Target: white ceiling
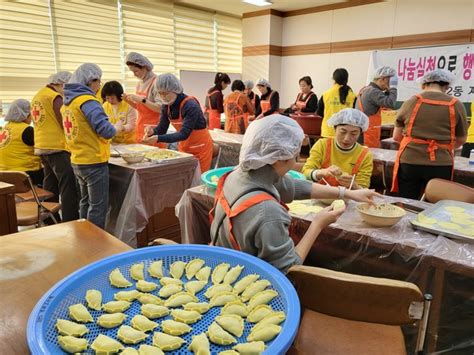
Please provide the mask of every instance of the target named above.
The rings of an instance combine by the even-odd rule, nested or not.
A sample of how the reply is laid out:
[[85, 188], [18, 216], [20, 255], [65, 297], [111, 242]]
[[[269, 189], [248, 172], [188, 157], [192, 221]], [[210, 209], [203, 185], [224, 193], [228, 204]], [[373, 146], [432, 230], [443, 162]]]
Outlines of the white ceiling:
[[272, 0], [273, 5], [261, 7], [244, 3], [240, 0], [176, 0], [173, 2], [192, 5], [204, 8], [240, 16], [246, 12], [251, 12], [268, 9], [272, 9], [280, 11], [288, 11], [326, 5], [347, 2], [346, 0]]

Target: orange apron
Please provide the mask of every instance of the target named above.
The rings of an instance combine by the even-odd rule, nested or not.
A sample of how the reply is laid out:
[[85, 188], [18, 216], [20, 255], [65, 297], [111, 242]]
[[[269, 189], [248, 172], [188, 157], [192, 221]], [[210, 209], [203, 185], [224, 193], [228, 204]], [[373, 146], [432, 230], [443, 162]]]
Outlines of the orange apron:
[[[331, 154], [333, 143], [333, 138], [327, 138], [327, 141], [324, 161], [321, 166], [321, 168], [327, 168], [331, 166]], [[357, 159], [352, 169], [351, 174], [356, 175], [359, 171], [361, 165], [370, 150], [365, 146]], [[332, 186], [338, 186], [340, 185], [337, 179], [333, 176], [329, 176], [324, 179]], [[324, 182], [320, 182], [321, 184]]]
[[260, 100], [261, 113], [263, 114], [264, 113], [270, 110], [271, 106], [271, 98], [274, 92], [275, 91], [272, 91], [269, 96], [267, 100]]
[[[179, 142], [178, 147], [179, 151], [188, 153], [194, 155], [199, 160], [201, 172], [205, 172], [210, 169], [212, 160], [213, 146], [213, 142], [207, 128], [198, 130], [193, 129], [189, 137], [185, 140]], [[182, 112], [184, 105], [187, 101], [192, 99], [198, 102], [194, 97], [188, 96], [180, 102], [179, 113], [179, 117], [176, 119], [172, 119], [170, 107], [168, 105], [168, 118], [175, 129], [179, 132], [183, 125], [183, 117]]]
[[[145, 125], [152, 125], [154, 128], [158, 125], [160, 117], [160, 112], [155, 112], [147, 107], [143, 103], [139, 103], [135, 105], [138, 113], [136, 124], [136, 139], [137, 143], [141, 143], [145, 130]], [[144, 98], [147, 98], [152, 86], [154, 85], [156, 80], [156, 75], [144, 91], [139, 91], [137, 90], [136, 94]], [[163, 148], [167, 148], [167, 145], [163, 143], [155, 143], [151, 145]]]
[[[382, 107], [379, 107], [379, 110], [374, 114], [369, 116], [369, 125], [367, 130], [364, 134], [364, 145], [368, 147], [375, 148], [380, 148], [381, 129], [382, 121], [381, 115]], [[362, 103], [361, 96], [368, 87], [366, 86], [360, 90], [359, 95], [358, 93], [357, 99], [358, 109], [363, 112], [364, 112], [363, 104]]]
[[206, 98], [208, 103], [208, 107], [206, 110], [208, 114], [208, 128], [211, 129], [221, 129], [221, 113], [216, 109], [212, 109], [211, 102], [211, 96], [215, 94], [221, 92], [218, 90], [214, 90], [214, 91], [208, 94]]
[[245, 124], [245, 116], [243, 108], [239, 104], [239, 100], [243, 94], [239, 94], [236, 99], [232, 100], [228, 100], [224, 107], [226, 115], [225, 128], [225, 132], [241, 134], [244, 134], [246, 129], [248, 125], [248, 120]]
[[306, 108], [308, 100], [309, 100], [314, 93], [312, 92], [310, 92], [304, 101], [300, 101], [300, 99], [303, 95], [303, 93], [299, 93], [295, 102], [296, 108], [297, 106], [297, 111], [301, 111]]
[[[224, 212], [228, 219], [228, 223], [230, 242], [234, 250], [240, 251], [241, 249], [232, 231], [233, 226], [232, 223], [232, 219], [249, 208], [262, 202], [269, 200], [273, 200], [277, 201], [274, 196], [266, 192], [262, 192], [246, 199], [242, 202], [234, 209], [232, 209], [233, 205], [230, 205], [223, 193], [223, 189], [226, 178], [233, 171], [230, 171], [222, 176], [219, 180], [214, 200], [214, 205], [209, 214], [209, 218], [212, 225], [214, 213], [217, 204], [220, 204], [224, 211]], [[220, 224], [217, 228], [216, 236], [212, 239], [210, 245], [214, 245], [219, 234]], [[260, 189], [252, 189], [245, 192], [244, 195], [254, 191], [263, 191]], [[289, 210], [288, 206], [281, 201], [278, 201], [287, 211]], [[241, 196], [235, 200], [239, 200]]]
[[[248, 128], [249, 122], [255, 120], [255, 115], [251, 115], [247, 112], [245, 113], [244, 114], [244, 119], [245, 127]], [[254, 113], [256, 109], [255, 104], [255, 95], [256, 97], [255, 93], [253, 99], [250, 100], [251, 104], [253, 105], [254, 111]]]
[[[393, 178], [391, 192], [398, 192], [398, 172], [400, 164], [400, 158], [409, 143], [428, 145], [426, 150], [429, 155], [430, 161], [436, 161], [436, 150], [440, 148], [447, 149], [452, 159], [452, 169], [451, 180], [453, 179], [454, 167], [454, 149], [456, 137], [455, 136], [455, 129], [456, 123], [455, 108], [456, 98], [453, 98], [450, 102], [444, 101], [432, 100], [423, 98], [421, 95], [417, 94], [416, 96], [418, 100], [411, 114], [408, 124], [406, 134], [402, 139], [396, 158], [393, 171]], [[412, 134], [413, 126], [415, 122], [417, 115], [419, 109], [423, 103], [440, 106], [448, 106], [450, 122], [450, 143], [446, 144], [443, 144], [431, 139], [422, 139], [413, 137]]]

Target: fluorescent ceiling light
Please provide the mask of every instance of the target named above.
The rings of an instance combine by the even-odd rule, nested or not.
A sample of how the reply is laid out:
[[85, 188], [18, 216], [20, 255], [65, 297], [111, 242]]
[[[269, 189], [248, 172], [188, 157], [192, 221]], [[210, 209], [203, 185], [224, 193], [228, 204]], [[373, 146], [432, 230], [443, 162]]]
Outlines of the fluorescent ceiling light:
[[272, 2], [269, 0], [241, 0], [245, 3], [251, 4], [257, 6], [265, 6], [272, 5]]

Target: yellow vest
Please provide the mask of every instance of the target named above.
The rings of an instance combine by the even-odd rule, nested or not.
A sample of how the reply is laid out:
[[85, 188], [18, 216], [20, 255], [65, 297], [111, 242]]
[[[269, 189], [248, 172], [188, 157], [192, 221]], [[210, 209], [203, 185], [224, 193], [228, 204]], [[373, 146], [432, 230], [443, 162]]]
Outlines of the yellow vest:
[[41, 169], [40, 157], [34, 155], [34, 147], [25, 144], [22, 139], [23, 132], [29, 125], [23, 122], [7, 122], [5, 126], [0, 128], [0, 170], [13, 171], [35, 171]]
[[472, 103], [471, 104], [471, 117], [470, 126], [468, 130], [467, 143], [474, 143], [474, 102]]
[[35, 129], [35, 148], [40, 149], [62, 150], [66, 150], [66, 142], [63, 129], [57, 120], [53, 107], [53, 102], [60, 94], [48, 87], [44, 87], [37, 92], [31, 103], [31, 112]]
[[334, 84], [330, 89], [323, 93], [324, 109], [324, 116], [321, 128], [321, 137], [335, 137], [335, 132], [334, 128], [327, 125], [327, 122], [331, 117], [334, 114], [345, 108], [352, 108], [356, 97], [352, 90], [349, 90], [346, 100], [346, 104], [341, 104], [340, 99], [339, 92], [339, 88], [342, 86], [338, 84]]
[[[129, 123], [128, 120], [127, 114], [130, 108], [129, 104], [123, 99], [119, 104], [116, 111], [114, 111], [114, 107], [110, 103], [106, 102], [103, 105], [104, 110], [108, 117], [110, 122], [114, 124], [121, 119], [124, 125]], [[136, 143], [136, 133], [135, 129], [130, 132], [121, 132], [114, 137], [112, 141], [119, 144], [132, 144]]]
[[95, 164], [107, 162], [110, 156], [110, 140], [101, 137], [93, 130], [81, 109], [81, 105], [90, 100], [99, 101], [92, 95], [82, 95], [77, 97], [71, 102], [61, 108], [64, 130], [66, 141], [71, 152], [71, 162], [78, 165]]

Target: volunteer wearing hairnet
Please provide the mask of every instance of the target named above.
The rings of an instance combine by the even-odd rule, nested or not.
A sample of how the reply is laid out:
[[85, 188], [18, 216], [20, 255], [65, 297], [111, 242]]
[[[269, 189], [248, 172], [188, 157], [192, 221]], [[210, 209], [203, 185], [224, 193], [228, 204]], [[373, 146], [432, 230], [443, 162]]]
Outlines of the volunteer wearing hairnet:
[[43, 177], [43, 171], [41, 167], [40, 158], [34, 155], [34, 129], [30, 125], [31, 121], [30, 106], [28, 100], [22, 99], [18, 99], [12, 102], [4, 119], [6, 123], [2, 128], [0, 125], [0, 170], [11, 171], [22, 171], [28, 173], [32, 179], [35, 185], [42, 183]]
[[343, 213], [344, 209], [334, 210], [328, 207], [316, 215], [308, 230], [296, 247], [290, 237], [288, 229], [292, 219], [284, 205], [295, 199], [324, 198], [347, 198], [369, 203], [377, 194], [370, 190], [346, 190], [343, 186], [339, 188], [314, 184], [308, 181], [296, 180], [284, 175], [295, 166], [295, 160], [299, 153], [304, 134], [299, 125], [293, 119], [277, 114], [257, 120], [250, 125], [244, 136], [240, 156], [239, 166], [234, 170], [220, 179], [217, 187], [211, 230], [211, 241], [216, 245], [243, 251], [266, 261], [285, 273], [293, 265], [302, 263], [321, 230], [335, 221]]
[[[159, 101], [159, 97], [155, 85], [157, 76], [153, 71], [154, 66], [148, 58], [141, 54], [136, 52], [130, 52], [126, 57], [126, 64], [133, 73], [135, 77], [139, 79], [136, 88], [136, 94], [124, 94], [124, 100], [134, 108], [136, 109], [138, 114], [136, 122], [136, 137], [138, 143], [143, 137], [146, 127], [156, 126], [160, 119], [160, 115], [161, 107]], [[166, 147], [165, 144], [154, 144], [160, 147]]]
[[66, 147], [66, 143], [62, 120], [61, 109], [63, 102], [64, 86], [70, 79], [72, 74], [67, 71], [62, 71], [50, 76], [48, 80], [48, 84], [39, 90], [33, 98], [31, 106], [31, 112], [35, 129], [35, 154], [41, 157], [44, 173], [43, 188], [54, 193], [54, 197], [50, 201], [61, 202], [62, 221], [71, 221], [79, 218], [79, 202], [75, 176], [71, 165], [70, 154]]
[[207, 92], [205, 103], [205, 113], [207, 117], [208, 121], [208, 129], [221, 129], [221, 115], [224, 111], [223, 103], [224, 97], [222, 91], [226, 89], [231, 82], [230, 77], [225, 73], [218, 72], [215, 76], [214, 82], [214, 86], [210, 88]]
[[[260, 106], [260, 100], [259, 96], [254, 93], [253, 90], [254, 86], [254, 82], [251, 80], [245, 80], [244, 83], [245, 88], [244, 90], [244, 94], [245, 94], [249, 97], [250, 101], [253, 106], [254, 110], [255, 113], [257, 108], [258, 107]], [[255, 115], [246, 115], [246, 119], [249, 123], [249, 121], [253, 121], [255, 119]]]
[[[357, 142], [360, 135], [368, 129], [368, 117], [362, 112], [358, 110], [350, 108], [346, 108], [333, 115], [327, 122], [330, 127], [334, 127], [335, 131], [335, 138], [320, 138], [312, 148], [309, 157], [303, 167], [302, 172], [309, 180], [325, 184], [327, 183], [333, 186], [342, 186], [353, 189], [368, 188], [370, 184], [370, 180], [373, 167], [373, 161], [372, 154], [367, 147], [363, 146]], [[354, 181], [352, 182], [353, 175], [355, 175]]]
[[102, 71], [98, 65], [86, 62], [78, 67], [64, 88], [64, 105], [61, 110], [64, 130], [67, 145], [71, 152], [71, 162], [80, 190], [80, 197], [79, 212], [80, 218], [85, 218], [104, 230], [108, 205], [109, 181], [108, 160], [110, 156], [110, 139], [116, 135], [117, 130], [121, 130], [122, 124], [119, 120], [115, 127], [110, 123], [99, 101], [95, 96], [100, 86]]
[[[396, 104], [398, 79], [394, 69], [387, 66], [380, 66], [374, 73], [372, 82], [367, 86], [361, 89], [357, 97], [357, 108], [369, 117], [369, 127], [362, 137], [363, 143], [369, 147], [380, 148], [381, 127], [382, 123], [381, 112], [384, 108], [390, 109], [394, 109]], [[362, 143], [362, 139], [359, 141]]]
[[[155, 128], [149, 127], [146, 129], [143, 141], [148, 144], [156, 142], [161, 142], [170, 143], [179, 142], [178, 147], [179, 151], [192, 154], [199, 160], [201, 172], [209, 170], [212, 159], [213, 143], [207, 128], [205, 119], [199, 103], [196, 99], [183, 93], [183, 88], [177, 77], [170, 73], [158, 75], [156, 83], [156, 90], [162, 103], [162, 110], [159, 124]], [[170, 124], [176, 129], [177, 133], [166, 134]]]
[[244, 83], [240, 80], [234, 80], [231, 87], [232, 92], [224, 99], [224, 107], [226, 119], [225, 124], [225, 132], [240, 134], [244, 134], [249, 123], [248, 119], [249, 115], [254, 115], [254, 109], [248, 97], [244, 92], [245, 88]]
[[438, 178], [451, 180], [454, 166], [454, 150], [463, 145], [467, 136], [467, 124], [465, 108], [459, 100], [446, 94], [449, 85], [456, 79], [452, 73], [443, 69], [437, 69], [427, 73], [416, 81], [421, 84], [422, 92], [404, 102], [397, 115], [393, 137], [400, 145], [394, 166], [392, 192], [398, 192], [401, 197], [416, 199], [420, 198], [428, 181], [433, 178]]
[[271, 84], [265, 79], [259, 79], [257, 83], [257, 89], [261, 92], [260, 100], [260, 104], [256, 107], [255, 114], [257, 119], [279, 112], [279, 92], [272, 90]]

